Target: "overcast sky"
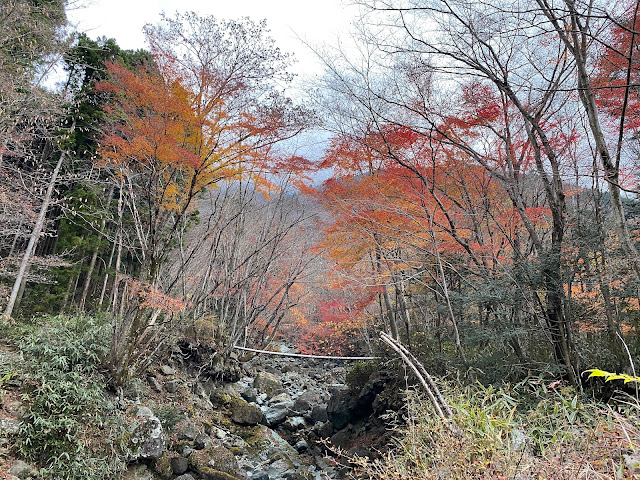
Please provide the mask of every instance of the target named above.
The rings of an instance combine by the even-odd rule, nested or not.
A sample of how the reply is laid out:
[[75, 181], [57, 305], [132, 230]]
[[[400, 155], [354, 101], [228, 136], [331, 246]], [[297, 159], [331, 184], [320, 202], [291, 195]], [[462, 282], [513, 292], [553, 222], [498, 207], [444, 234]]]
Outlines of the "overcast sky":
[[156, 23], [163, 11], [171, 16], [177, 11], [181, 12], [194, 11], [201, 15], [211, 15], [221, 19], [237, 19], [241, 17], [249, 17], [255, 21], [266, 19], [272, 36], [282, 50], [295, 54], [297, 63], [292, 70], [300, 76], [312, 76], [322, 71], [321, 64], [297, 36], [313, 45], [324, 43], [335, 43], [337, 36], [346, 34], [357, 9], [340, 0], [196, 0], [83, 0], [84, 7], [73, 9], [68, 12], [69, 19], [81, 31], [86, 31], [91, 38], [102, 36], [115, 39], [122, 48], [130, 49], [145, 48], [145, 43], [141, 28], [147, 23]]
[[[315, 46], [326, 44], [336, 44], [338, 37], [346, 37], [358, 11], [357, 7], [348, 4], [350, 0], [155, 0], [77, 0], [83, 6], [67, 11], [70, 22], [80, 31], [86, 32], [93, 39], [103, 36], [116, 39], [119, 46], [126, 49], [147, 48], [142, 30], [145, 24], [158, 22], [163, 11], [172, 17], [176, 12], [193, 11], [200, 15], [212, 15], [219, 19], [236, 19], [248, 17], [255, 21], [266, 19], [270, 34], [283, 51], [294, 54], [296, 62], [290, 70], [297, 75], [297, 86], [302, 86], [306, 80], [322, 73], [322, 64], [305, 43]], [[295, 138], [287, 144], [287, 150], [315, 161], [321, 156], [327, 144], [328, 133], [315, 130]], [[297, 99], [300, 92], [295, 89], [289, 92]]]

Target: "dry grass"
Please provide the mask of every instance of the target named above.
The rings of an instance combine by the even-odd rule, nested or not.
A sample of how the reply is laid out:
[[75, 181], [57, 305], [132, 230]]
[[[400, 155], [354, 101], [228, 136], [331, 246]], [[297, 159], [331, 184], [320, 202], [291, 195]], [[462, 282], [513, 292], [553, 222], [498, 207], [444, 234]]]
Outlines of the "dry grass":
[[640, 456], [640, 405], [634, 400], [613, 407], [582, 399], [569, 388], [551, 389], [538, 382], [519, 384], [518, 388], [506, 386], [501, 391], [477, 386], [463, 390], [450, 389], [448, 395], [455, 413], [455, 427], [446, 426], [435, 416], [427, 402], [413, 393], [409, 394], [408, 417], [405, 424], [397, 428], [397, 447], [375, 462], [365, 458], [350, 458], [352, 478], [366, 479], [415, 480], [474, 479], [481, 480], [561, 480], [640, 479], [640, 470], [628, 467], [625, 456]]

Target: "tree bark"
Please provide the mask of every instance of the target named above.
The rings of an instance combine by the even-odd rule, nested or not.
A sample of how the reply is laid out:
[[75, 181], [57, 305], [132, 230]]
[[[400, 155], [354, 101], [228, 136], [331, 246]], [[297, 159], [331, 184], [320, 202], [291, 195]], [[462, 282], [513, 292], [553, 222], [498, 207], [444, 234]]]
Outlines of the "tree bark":
[[63, 152], [60, 157], [55, 167], [50, 179], [45, 196], [43, 200], [37, 221], [30, 235], [28, 244], [24, 254], [4, 314], [7, 318], [12, 316], [13, 312], [21, 285], [26, 277], [35, 249], [38, 240], [43, 230], [47, 214], [51, 201], [56, 181], [62, 166], [66, 158], [66, 152]]

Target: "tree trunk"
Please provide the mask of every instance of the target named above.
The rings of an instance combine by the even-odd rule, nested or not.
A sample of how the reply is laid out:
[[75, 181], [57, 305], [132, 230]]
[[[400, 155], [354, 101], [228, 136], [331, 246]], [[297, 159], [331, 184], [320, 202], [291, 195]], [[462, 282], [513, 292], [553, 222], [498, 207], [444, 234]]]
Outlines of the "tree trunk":
[[30, 235], [28, 244], [22, 259], [10, 296], [4, 315], [8, 317], [12, 316], [13, 312], [21, 285], [26, 276], [37, 242], [44, 227], [46, 217], [51, 201], [56, 181], [67, 154], [62, 153], [55, 167], [49, 182], [47, 190], [40, 211], [37, 221]]

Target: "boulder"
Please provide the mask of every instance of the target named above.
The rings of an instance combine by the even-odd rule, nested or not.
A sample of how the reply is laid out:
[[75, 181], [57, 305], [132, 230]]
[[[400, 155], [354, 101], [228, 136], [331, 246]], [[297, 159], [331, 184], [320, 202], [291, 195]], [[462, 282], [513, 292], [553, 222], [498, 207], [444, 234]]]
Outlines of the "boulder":
[[265, 472], [256, 472], [251, 476], [251, 480], [270, 480], [270, 479], [269, 475]]
[[9, 474], [14, 476], [22, 480], [31, 477], [36, 477], [38, 474], [38, 470], [31, 465], [25, 462], [17, 459], [9, 470]]
[[263, 407], [262, 411], [264, 414], [267, 424], [271, 426], [276, 426], [283, 422], [291, 412], [293, 406], [293, 402], [289, 401], [274, 404], [267, 407]]
[[172, 472], [176, 475], [181, 475], [187, 472], [189, 465], [188, 459], [183, 457], [173, 457], [170, 461]]
[[280, 403], [287, 402], [291, 403], [292, 408], [293, 406], [293, 402], [292, 398], [288, 394], [283, 392], [270, 398], [268, 403], [271, 404], [275, 404]]
[[280, 380], [276, 375], [270, 373], [264, 372], [259, 372], [256, 376], [254, 382], [254, 386], [258, 391], [258, 392], [267, 394], [270, 398], [281, 393], [284, 393], [284, 389]]
[[332, 395], [327, 406], [327, 410], [328, 420], [332, 423], [336, 430], [339, 430], [343, 428], [348, 424], [351, 417], [351, 410], [353, 407], [353, 400], [349, 394], [349, 392], [345, 390], [336, 390]]
[[176, 374], [175, 373], [175, 369], [168, 365], [164, 365], [160, 367], [160, 369], [163, 374], [168, 376]]
[[309, 447], [307, 441], [303, 439], [301, 439], [296, 443], [294, 447], [298, 452], [302, 453], [307, 451]]
[[345, 448], [351, 440], [351, 433], [348, 428], [339, 431], [331, 436], [330, 440], [332, 445], [337, 446], [341, 448]]
[[252, 403], [256, 403], [257, 401], [257, 393], [256, 389], [251, 387], [248, 387], [243, 390], [242, 390], [240, 394], [242, 398], [248, 402]]
[[285, 453], [289, 455], [295, 455], [296, 451], [290, 444], [277, 433], [271, 429], [263, 425], [261, 425], [254, 428], [251, 436], [246, 439], [249, 448], [255, 451], [264, 458], [268, 458], [279, 453]]
[[187, 424], [178, 431], [177, 436], [178, 440], [182, 440], [191, 441], [195, 440], [197, 433], [195, 426], [192, 424]]
[[207, 435], [203, 433], [199, 433], [195, 438], [194, 441], [194, 445], [195, 449], [200, 450], [210, 447], [212, 444], [212, 438]]
[[126, 480], [156, 480], [152, 472], [148, 470], [146, 465], [142, 464], [135, 464], [129, 466], [121, 479]]
[[226, 448], [221, 444], [216, 442], [204, 449], [195, 451], [192, 453], [188, 460], [189, 465], [192, 470], [198, 473], [200, 477], [209, 480], [244, 480], [247, 476], [239, 467], [235, 456]]
[[311, 411], [311, 417], [314, 422], [325, 422], [328, 420], [327, 409], [327, 405], [314, 405]]
[[12, 401], [7, 403], [4, 407], [5, 411], [12, 416], [18, 418], [22, 418], [27, 410], [22, 401], [17, 401]]
[[204, 467], [200, 473], [202, 480], [240, 480], [248, 478], [241, 472], [241, 476], [235, 475], [208, 467]]
[[0, 436], [5, 436], [3, 435], [12, 436], [19, 434], [21, 422], [19, 420], [8, 418], [0, 418]]
[[176, 380], [169, 380], [171, 381], [167, 381], [164, 385], [164, 389], [169, 393], [176, 393], [179, 387], [179, 382]]
[[128, 440], [128, 446], [134, 460], [139, 459], [158, 459], [166, 449], [166, 442], [160, 420], [146, 407], [140, 407], [138, 410], [137, 419], [129, 429], [130, 433]]
[[157, 392], [155, 393], [159, 393], [162, 391], [162, 387], [160, 383], [155, 377], [151, 376], [150, 375], [147, 379], [148, 382], [153, 391]]
[[244, 400], [236, 399], [231, 406], [232, 419], [235, 423], [243, 425], [257, 425], [266, 421], [265, 416], [260, 408], [256, 405], [248, 403]]
[[193, 476], [187, 473], [174, 478], [176, 479], [173, 480], [195, 480]]
[[301, 429], [305, 427], [305, 421], [303, 417], [298, 416], [294, 417], [287, 418], [283, 425], [285, 429], [292, 431], [296, 431]]
[[293, 410], [298, 413], [305, 413], [311, 409], [311, 405], [318, 402], [318, 396], [311, 392], [307, 391], [295, 399], [293, 407]]

